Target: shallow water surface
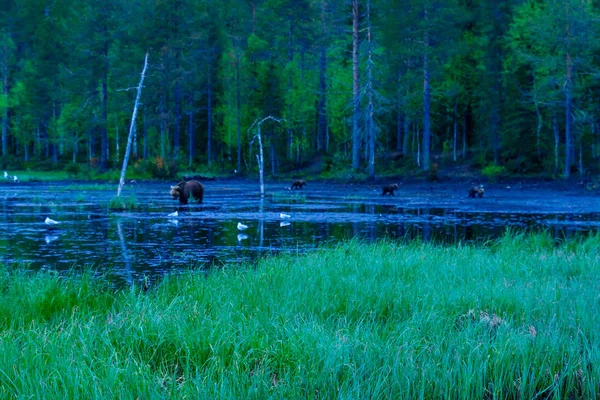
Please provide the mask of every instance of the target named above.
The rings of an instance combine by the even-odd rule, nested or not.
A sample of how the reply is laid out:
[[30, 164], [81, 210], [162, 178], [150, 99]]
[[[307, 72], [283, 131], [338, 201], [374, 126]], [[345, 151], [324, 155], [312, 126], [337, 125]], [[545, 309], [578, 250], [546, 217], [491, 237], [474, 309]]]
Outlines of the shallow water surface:
[[[464, 193], [436, 187], [400, 188], [395, 197], [381, 197], [378, 186], [312, 184], [301, 190], [289, 190], [285, 184], [267, 185], [268, 194], [261, 200], [256, 182], [205, 182], [206, 192], [203, 204], [192, 204], [182, 207], [168, 195], [169, 183], [127, 185], [122, 196], [136, 199], [140, 207], [130, 211], [111, 211], [107, 205], [116, 194], [116, 185], [68, 183], [0, 185], [0, 260], [8, 265], [24, 262], [32, 268], [66, 269], [75, 266], [92, 265], [111, 269], [111, 275], [128, 282], [150, 276], [210, 265], [234, 265], [237, 261], [253, 259], [260, 255], [281, 252], [305, 252], [320, 246], [356, 237], [369, 242], [383, 238], [410, 240], [415, 239], [439, 241], [446, 243], [480, 241], [500, 236], [507, 229], [548, 230], [558, 239], [600, 230], [600, 200], [591, 196], [544, 195], [541, 202], [538, 194], [526, 192], [518, 194], [504, 190], [493, 191], [483, 199], [467, 200]], [[44, 223], [46, 216], [59, 222], [57, 226], [49, 226]], [[237, 230], [238, 221], [248, 226], [246, 230]], [[177, 217], [167, 216], [174, 211], [179, 212]], [[288, 214], [290, 218], [281, 218], [281, 213]]]

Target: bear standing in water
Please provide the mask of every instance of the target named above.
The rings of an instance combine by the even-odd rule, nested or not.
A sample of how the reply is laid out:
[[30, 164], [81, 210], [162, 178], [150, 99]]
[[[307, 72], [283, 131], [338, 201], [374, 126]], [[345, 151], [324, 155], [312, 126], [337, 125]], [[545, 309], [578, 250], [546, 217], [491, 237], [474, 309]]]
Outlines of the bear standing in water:
[[188, 204], [188, 200], [191, 196], [196, 199], [198, 203], [202, 203], [203, 199], [204, 191], [204, 187], [199, 181], [191, 180], [193, 181], [181, 182], [175, 186], [171, 186], [170, 194], [174, 199], [179, 199], [180, 204], [184, 205]]
[[484, 194], [484, 190], [483, 185], [479, 186], [475, 186], [471, 188], [470, 187], [468, 198], [474, 198], [477, 196], [480, 198], [482, 198]]
[[294, 188], [300, 189], [304, 188], [302, 187], [308, 184], [307, 183], [305, 180], [295, 180], [292, 184], [291, 188], [289, 189], [296, 189]]
[[390, 185], [385, 185], [382, 187], [383, 191], [382, 196], [385, 196], [386, 193], [390, 193], [391, 196], [394, 196], [394, 190], [396, 190], [399, 188], [397, 184], [388, 184]]

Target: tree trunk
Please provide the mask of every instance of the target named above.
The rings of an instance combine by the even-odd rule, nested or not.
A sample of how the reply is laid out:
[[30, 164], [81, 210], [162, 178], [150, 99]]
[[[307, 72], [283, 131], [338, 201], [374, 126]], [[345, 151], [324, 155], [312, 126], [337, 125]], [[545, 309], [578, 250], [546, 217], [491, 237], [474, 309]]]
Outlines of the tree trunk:
[[167, 151], [166, 148], [167, 127], [166, 114], [166, 110], [165, 112], [166, 107], [165, 102], [166, 104], [166, 96], [163, 90], [160, 102], [160, 154], [161, 158], [165, 159]]
[[270, 147], [270, 151], [271, 171], [271, 175], [274, 176], [276, 175], [276, 165], [275, 167], [276, 162], [275, 149], [274, 144], [272, 139], [271, 140]]
[[88, 161], [90, 165], [90, 167], [92, 166], [93, 148], [93, 139], [92, 128], [88, 128], [87, 132], [88, 136], [88, 144], [87, 148], [88, 154]]
[[56, 137], [57, 132], [56, 131], [58, 126], [57, 119], [57, 108], [56, 101], [53, 101], [53, 105], [52, 110], [53, 110], [52, 123], [53, 136], [51, 141], [52, 145], [52, 160], [54, 164], [58, 164], [58, 147], [56, 142], [58, 138]]
[[358, 120], [359, 122], [360, 108], [360, 92], [359, 69], [359, 59], [358, 55], [359, 39], [359, 0], [352, 0], [353, 26], [353, 45], [352, 49], [353, 69], [353, 120], [352, 143], [352, 167], [355, 171], [359, 168], [360, 162], [360, 134]]
[[402, 151], [403, 155], [407, 155], [409, 151], [410, 139], [411, 139], [410, 130], [410, 119], [407, 114], [404, 115], [403, 128], [403, 136]]
[[[404, 122], [403, 121], [402, 108], [403, 101], [401, 94], [401, 89], [398, 92], [397, 114], [396, 141], [396, 151], [401, 152], [399, 153], [404, 153], [403, 138], [403, 126]], [[398, 82], [400, 82], [401, 76], [401, 72], [399, 69], [398, 78]], [[404, 131], [404, 136], [406, 135], [406, 131]]]
[[457, 160], [457, 134], [458, 134], [457, 130], [458, 126], [457, 121], [457, 101], [455, 98], [453, 109], [453, 161], [456, 162]]
[[108, 167], [108, 135], [107, 131], [108, 121], [108, 81], [109, 67], [110, 69], [108, 54], [109, 49], [108, 36], [108, 29], [105, 23], [103, 30], [105, 39], [103, 43], [102, 57], [104, 62], [103, 66], [101, 88], [102, 92], [101, 94], [102, 98], [101, 111], [102, 116], [101, 127], [101, 145], [100, 166], [102, 170], [106, 170]]
[[499, 141], [499, 123], [500, 119], [498, 107], [496, 104], [492, 108], [491, 126], [492, 132], [492, 149], [494, 161], [495, 166], [500, 164], [500, 155], [499, 148], [500, 150]]
[[554, 174], [555, 178], [558, 175], [559, 171], [559, 147], [560, 143], [559, 130], [557, 116], [556, 111], [554, 111], [553, 114], [553, 121], [554, 143]]
[[542, 115], [540, 111], [539, 106], [537, 99], [537, 93], [534, 84], [534, 103], [537, 116], [536, 139], [536, 151], [538, 160], [541, 160], [541, 130], [543, 123]]
[[148, 62], [148, 53], [146, 53], [143, 69], [141, 75], [140, 82], [137, 89], [137, 93], [131, 120], [130, 130], [124, 157], [118, 189], [117, 193], [117, 197], [119, 197], [121, 193], [124, 182], [130, 151], [133, 135], [135, 128], [135, 123], [138, 110], [138, 106], [140, 101], [143, 84]]
[[137, 157], [138, 155], [138, 151], [137, 134], [137, 130], [135, 126], [134, 125], [133, 140], [133, 155]]
[[576, 136], [578, 137], [579, 153], [578, 168], [580, 177], [584, 177], [585, 173], [584, 174], [583, 155], [583, 150], [582, 135], [580, 132], [580, 134]]
[[467, 117], [466, 112], [463, 118], [463, 126], [462, 145], [462, 158], [464, 159], [466, 158], [467, 140]]
[[146, 107], [143, 107], [143, 158], [146, 160], [148, 157], [148, 129], [147, 124]]
[[240, 83], [240, 61], [239, 48], [236, 52], [237, 56], [236, 65], [236, 94], [237, 116], [237, 172], [240, 173], [241, 171], [241, 106]]
[[181, 128], [181, 91], [179, 79], [175, 85], [174, 101], [175, 103], [175, 120], [173, 144], [173, 157], [176, 161], [179, 157], [180, 150]]
[[72, 156], [72, 163], [76, 163], [77, 160], [76, 155], [77, 157], [78, 148], [78, 144], [79, 140], [78, 133], [76, 130], [74, 133], [74, 138]]
[[373, 64], [372, 57], [371, 27], [370, 20], [370, 0], [367, 0], [367, 47], [368, 51], [367, 72], [367, 80], [368, 78], [367, 87], [368, 102], [367, 113], [367, 121], [369, 144], [368, 172], [369, 178], [374, 179], [375, 177], [375, 137], [374, 116], [373, 93], [373, 85], [372, 68]]
[[[427, 171], [429, 170], [431, 139], [430, 102], [431, 92], [429, 80], [429, 64], [428, 55], [430, 43], [429, 42], [429, 34], [428, 25], [425, 29], [423, 64], [424, 84], [423, 97], [423, 120], [424, 124], [423, 129], [423, 149], [422, 166], [423, 170]], [[428, 5], [424, 4], [424, 18], [426, 26], [429, 22], [428, 19]]]
[[210, 64], [210, 59], [207, 64], [208, 64], [208, 69], [207, 74], [208, 78], [207, 97], [207, 143], [207, 159], [208, 167], [210, 168], [212, 164], [212, 158], [213, 153], [212, 142], [213, 138], [212, 117], [212, 82]]
[[326, 49], [325, 44], [322, 44], [320, 49], [319, 68], [319, 97], [317, 109], [317, 151], [321, 152], [321, 151], [325, 152], [326, 133], [327, 129], [326, 110], [326, 93], [327, 89], [326, 84], [326, 70], [327, 66]]
[[501, 123], [500, 110], [502, 99], [502, 88], [500, 83], [501, 77], [501, 66], [496, 67], [501, 61], [494, 61], [494, 70], [493, 75], [494, 79], [493, 90], [494, 99], [493, 100], [491, 121], [492, 137], [492, 148], [495, 165], [500, 165], [501, 161], [500, 136], [500, 125]]
[[[1, 130], [2, 156], [8, 156], [8, 107], [5, 107], [2, 111], [2, 117]], [[2, 60], [2, 95], [6, 98], [8, 98], [8, 46], [5, 46], [4, 53], [4, 60]]]
[[192, 105], [192, 97], [190, 94], [190, 110], [188, 114], [188, 132], [189, 154], [189, 158], [188, 167], [192, 168], [194, 158], [195, 156], [195, 144], [193, 130], [194, 130], [193, 123], [193, 113], [191, 109]]
[[567, 71], [565, 86], [565, 155], [564, 178], [570, 178], [570, 172], [573, 161], [572, 157], [573, 151], [573, 144], [571, 128], [571, 70], [570, 55], [567, 54]]
[[423, 135], [422, 140], [423, 144], [422, 167], [425, 171], [429, 170], [429, 163], [430, 151], [429, 153], [431, 139], [430, 122], [430, 97], [429, 74], [427, 57], [427, 53], [424, 57], [424, 102], [423, 109], [424, 113], [423, 122], [424, 123], [423, 130]]
[[120, 154], [119, 143], [119, 137], [118, 120], [116, 120], [115, 127], [115, 145], [116, 143], [115, 150], [115, 154], [116, 152], [115, 158], [115, 162], [118, 163]]
[[[293, 61], [294, 54], [293, 41], [293, 20], [291, 13], [288, 17], [288, 62], [291, 64]], [[288, 124], [287, 132], [288, 136], [287, 145], [287, 157], [289, 161], [293, 161], [293, 132], [292, 125]], [[289, 121], [294, 121], [295, 119], [293, 115], [294, 110], [291, 100], [288, 104], [288, 117]], [[288, 80], [288, 93], [292, 94], [293, 90], [293, 81], [291, 73]]]

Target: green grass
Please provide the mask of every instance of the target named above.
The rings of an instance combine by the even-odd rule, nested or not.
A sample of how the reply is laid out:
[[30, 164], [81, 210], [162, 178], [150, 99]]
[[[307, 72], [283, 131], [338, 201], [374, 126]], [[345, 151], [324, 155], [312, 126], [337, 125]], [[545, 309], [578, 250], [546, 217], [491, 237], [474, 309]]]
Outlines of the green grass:
[[514, 233], [486, 246], [381, 243], [370, 245], [353, 242], [301, 256], [285, 256], [262, 260], [255, 266], [230, 267], [206, 273], [194, 272], [168, 278], [145, 293], [136, 289], [117, 291], [90, 275], [63, 277], [48, 272], [31, 274], [0, 269], [0, 398], [213, 398], [254, 399], [329, 398], [412, 399], [597, 398], [600, 394], [600, 316], [599, 312], [600, 236], [555, 245], [548, 235], [521, 236]]
[[[113, 184], [106, 184], [92, 183], [90, 184], [71, 184], [63, 188], [63, 191], [117, 191], [118, 185], [117, 183]], [[127, 184], [122, 188], [125, 190], [129, 189]]]
[[17, 176], [20, 182], [39, 181], [59, 181], [71, 179], [69, 175], [66, 171], [27, 171], [20, 170], [16, 171], [8, 171], [9, 175], [13, 176]]
[[298, 203], [301, 204], [307, 202], [307, 198], [305, 194], [299, 193], [296, 190], [288, 192], [267, 192], [267, 196], [269, 196], [271, 201], [278, 203], [285, 203], [294, 204]]
[[125, 196], [114, 197], [110, 200], [108, 204], [108, 208], [112, 210], [131, 210], [139, 208], [140, 204], [135, 195]]

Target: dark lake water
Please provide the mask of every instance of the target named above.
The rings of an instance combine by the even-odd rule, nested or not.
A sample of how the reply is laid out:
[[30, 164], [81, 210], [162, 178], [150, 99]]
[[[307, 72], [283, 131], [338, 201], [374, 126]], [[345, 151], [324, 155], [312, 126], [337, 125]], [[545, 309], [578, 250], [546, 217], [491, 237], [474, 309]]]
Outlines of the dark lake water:
[[[395, 197], [381, 197], [378, 187], [312, 184], [301, 190], [289, 191], [286, 184], [267, 185], [268, 193], [261, 202], [256, 183], [226, 182], [205, 182], [206, 192], [204, 203], [182, 207], [168, 195], [170, 183], [160, 183], [127, 185], [122, 196], [136, 199], [140, 207], [131, 211], [111, 211], [107, 205], [116, 194], [116, 184], [64, 183], [0, 185], [0, 261], [7, 265], [26, 265], [30, 268], [66, 269], [88, 265], [110, 269], [115, 279], [129, 282], [193, 267], [232, 265], [261, 255], [282, 252], [302, 253], [323, 245], [332, 244], [355, 237], [369, 242], [384, 238], [403, 240], [417, 239], [447, 243], [481, 241], [502, 235], [509, 227], [518, 230], [547, 230], [558, 239], [600, 231], [600, 202], [597, 197], [564, 195], [531, 195], [526, 191], [521, 195], [499, 190], [483, 199], [466, 200], [466, 192], [431, 188], [400, 188]], [[59, 225], [50, 227], [44, 223], [46, 216], [59, 221]], [[238, 221], [249, 227], [243, 231], [237, 230]], [[179, 212], [177, 217], [167, 216], [174, 211]], [[281, 218], [281, 213], [289, 214], [290, 218]]]

